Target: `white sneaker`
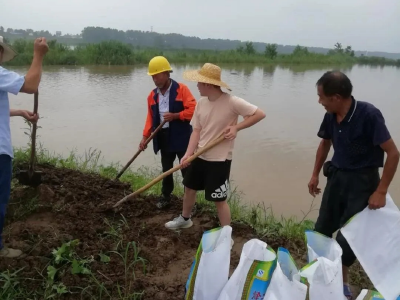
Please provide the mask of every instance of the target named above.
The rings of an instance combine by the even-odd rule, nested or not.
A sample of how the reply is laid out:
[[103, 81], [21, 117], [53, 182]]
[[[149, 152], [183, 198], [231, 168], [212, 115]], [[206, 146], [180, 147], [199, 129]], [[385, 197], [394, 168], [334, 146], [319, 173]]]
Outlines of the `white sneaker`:
[[165, 227], [169, 229], [175, 229], [190, 228], [193, 224], [192, 220], [190, 218], [186, 221], [181, 215], [178, 217], [173, 219], [173, 221], [170, 221], [165, 224]]

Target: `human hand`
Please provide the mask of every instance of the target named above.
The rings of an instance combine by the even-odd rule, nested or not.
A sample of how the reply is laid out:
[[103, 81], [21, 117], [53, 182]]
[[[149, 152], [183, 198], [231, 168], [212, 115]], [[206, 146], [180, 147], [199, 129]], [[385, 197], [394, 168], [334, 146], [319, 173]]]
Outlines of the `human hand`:
[[147, 147], [147, 145], [145, 143], [147, 139], [147, 137], [143, 137], [139, 145], [139, 150], [144, 151]]
[[20, 115], [24, 118], [31, 123], [37, 123], [38, 119], [39, 119], [39, 115], [37, 114], [33, 114], [35, 113], [25, 110], [21, 110]]
[[224, 134], [225, 138], [231, 140], [235, 139], [237, 135], [237, 130], [236, 126], [229, 126], [225, 129]]
[[164, 114], [163, 117], [165, 121], [169, 122], [179, 118], [179, 114], [167, 112], [167, 113]]
[[190, 164], [191, 163], [186, 161], [189, 159], [190, 155], [186, 154], [182, 157], [182, 158], [180, 162], [180, 163], [182, 166], [182, 168], [185, 168], [189, 166]]
[[319, 194], [320, 194], [321, 190], [322, 189], [318, 188], [319, 183], [319, 179], [318, 176], [315, 176], [313, 175], [308, 185], [309, 191], [310, 194], [314, 197]]
[[373, 210], [382, 208], [383, 207], [386, 205], [386, 193], [378, 192], [380, 191], [376, 191], [370, 196], [369, 201], [369, 208]]
[[45, 56], [49, 49], [48, 44], [47, 46], [46, 38], [42, 37], [43, 38], [37, 38], [34, 43], [34, 54], [39, 55], [37, 56], [43, 57]]

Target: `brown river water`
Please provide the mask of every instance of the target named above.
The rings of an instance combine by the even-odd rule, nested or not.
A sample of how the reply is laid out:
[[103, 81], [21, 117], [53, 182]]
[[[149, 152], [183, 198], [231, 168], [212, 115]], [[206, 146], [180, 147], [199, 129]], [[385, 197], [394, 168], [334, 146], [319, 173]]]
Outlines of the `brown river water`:
[[[321, 75], [331, 67], [327, 66], [316, 67], [310, 66], [265, 67], [225, 65], [222, 77], [231, 87], [235, 94], [257, 105], [266, 112], [266, 118], [258, 124], [239, 133], [235, 145], [231, 182], [243, 195], [243, 200], [251, 204], [263, 203], [267, 207], [271, 207], [276, 215], [303, 217], [303, 212], [308, 211], [312, 200], [307, 187], [311, 174], [319, 139], [316, 134], [325, 111], [319, 104], [315, 84]], [[39, 104], [40, 126], [38, 139], [46, 148], [59, 154], [68, 155], [72, 149], [81, 155], [91, 148], [101, 150], [105, 162], [118, 162], [124, 165], [137, 150], [141, 137], [146, 115], [146, 97], [154, 85], [151, 79], [146, 73], [146, 66], [127, 67], [103, 66], [99, 67], [45, 67], [40, 88]], [[371, 102], [381, 110], [393, 137], [400, 148], [400, 123], [398, 116], [400, 109], [400, 68], [388, 67], [353, 66], [341, 68], [353, 82], [355, 99]], [[131, 164], [133, 169], [143, 166], [154, 168], [160, 168], [160, 155], [156, 156], [150, 147]], [[21, 118], [11, 118], [13, 146], [25, 146], [29, 138], [23, 133], [25, 125]], [[33, 95], [10, 95], [10, 107], [33, 110]], [[398, 172], [391, 186], [389, 193], [400, 206], [400, 176]], [[174, 65], [173, 79], [181, 82], [184, 69], [197, 68], [201, 65]], [[195, 83], [184, 81], [197, 99], [199, 94]], [[315, 199], [316, 209], [320, 206], [321, 195]], [[18, 72], [24, 73], [27, 68], [11, 68]], [[320, 184], [323, 188], [326, 182], [321, 173]], [[309, 216], [314, 219], [317, 215], [315, 211]]]

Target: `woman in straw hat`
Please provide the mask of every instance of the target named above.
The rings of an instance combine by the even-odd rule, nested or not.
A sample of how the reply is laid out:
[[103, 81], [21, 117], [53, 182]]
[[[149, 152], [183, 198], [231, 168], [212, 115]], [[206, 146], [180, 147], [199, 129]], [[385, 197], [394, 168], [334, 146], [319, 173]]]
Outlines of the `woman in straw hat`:
[[[37, 91], [41, 79], [42, 63], [44, 55], [48, 52], [48, 47], [45, 38], [38, 38], [34, 44], [34, 54], [32, 64], [26, 75], [22, 76], [14, 72], [9, 71], [0, 66], [0, 258], [12, 258], [20, 256], [22, 253], [20, 250], [8, 248], [3, 245], [2, 236], [5, 216], [10, 194], [11, 187], [13, 148], [12, 150], [10, 127], [10, 116], [20, 116], [31, 122], [37, 122], [38, 116], [27, 110], [22, 110], [10, 109], [8, 96], [8, 92], [16, 95], [20, 92], [32, 94]], [[16, 52], [7, 44], [0, 35], [0, 64], [11, 60], [16, 56]]]
[[[221, 226], [229, 225], [231, 221], [230, 209], [227, 203], [227, 199], [229, 187], [229, 180], [234, 142], [238, 131], [254, 125], [264, 118], [265, 114], [256, 106], [238, 97], [222, 91], [221, 87], [231, 90], [229, 86], [221, 80], [221, 68], [207, 62], [200, 70], [188, 71], [184, 73], [184, 78], [190, 81], [198, 82], [198, 87], [201, 97], [196, 107], [191, 123], [193, 130], [187, 150], [181, 161], [183, 168], [188, 166], [186, 161], [196, 150], [200, 150], [223, 133], [226, 139], [197, 158], [189, 165], [183, 181], [185, 190], [182, 214], [164, 225], [170, 229], [189, 228], [193, 225], [190, 214], [196, 200], [196, 192], [204, 189], [206, 200], [215, 202]], [[238, 123], [239, 114], [244, 118], [243, 122]]]

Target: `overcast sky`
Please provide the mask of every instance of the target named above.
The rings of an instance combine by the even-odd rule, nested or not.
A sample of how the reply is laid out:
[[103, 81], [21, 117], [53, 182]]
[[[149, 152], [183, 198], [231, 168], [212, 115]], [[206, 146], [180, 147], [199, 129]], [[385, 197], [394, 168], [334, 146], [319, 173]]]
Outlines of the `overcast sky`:
[[329, 1], [313, 0], [205, 0], [198, 1], [188, 0], [81, 0], [8, 0], [0, 0], [0, 25], [6, 28], [48, 30], [53, 33], [58, 30], [73, 34], [80, 33], [85, 26], [97, 26], [114, 28], [122, 30], [150, 30], [152, 25], [154, 31], [162, 33], [177, 33], [204, 38], [216, 38], [246, 40], [292, 45], [317, 46], [331, 48], [338, 40], [344, 46], [350, 45], [356, 50], [378, 50], [388, 52], [400, 52], [400, 0], [333, 0]]

